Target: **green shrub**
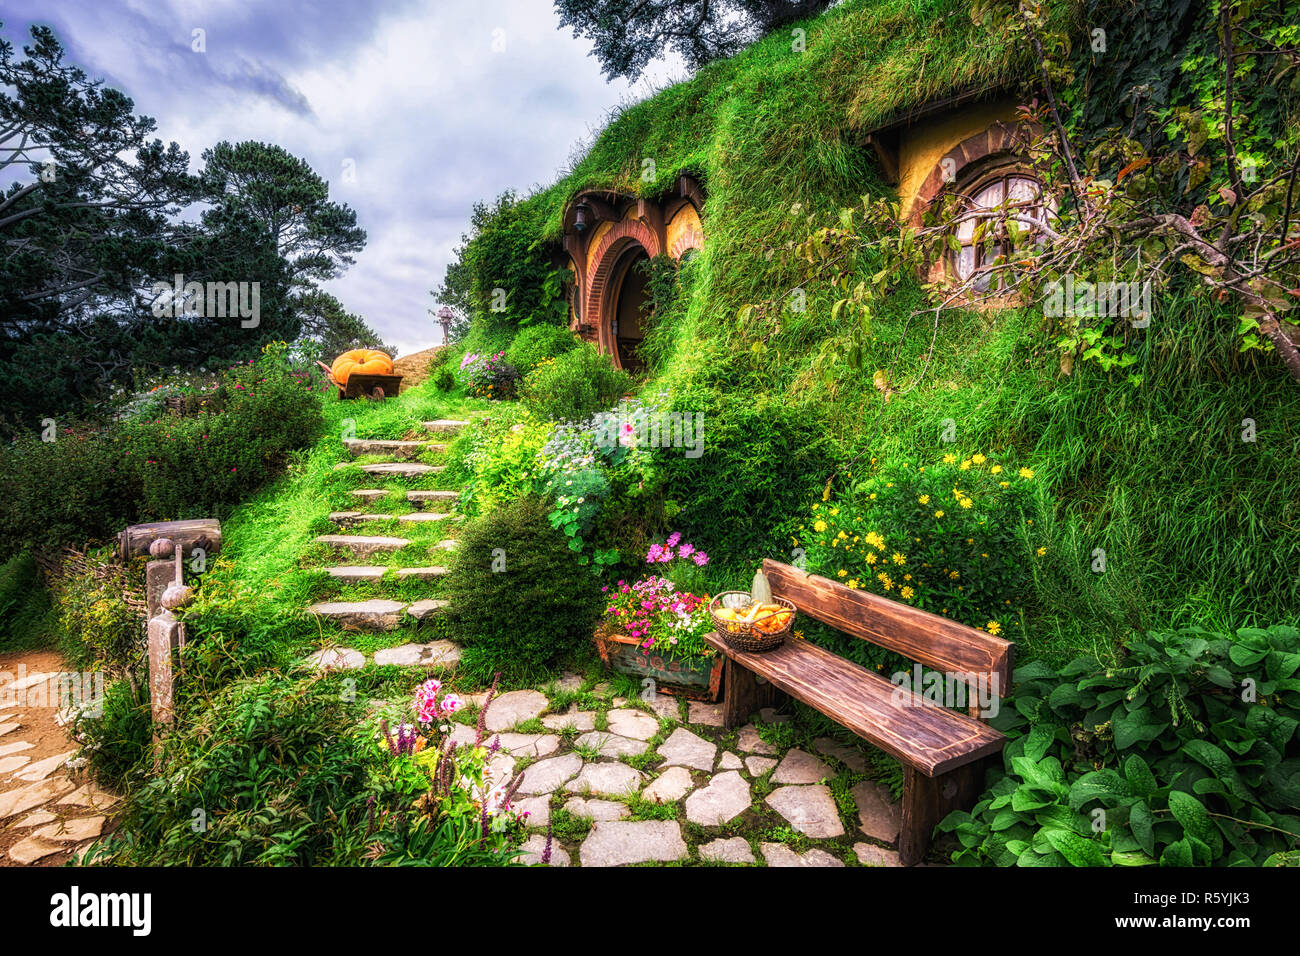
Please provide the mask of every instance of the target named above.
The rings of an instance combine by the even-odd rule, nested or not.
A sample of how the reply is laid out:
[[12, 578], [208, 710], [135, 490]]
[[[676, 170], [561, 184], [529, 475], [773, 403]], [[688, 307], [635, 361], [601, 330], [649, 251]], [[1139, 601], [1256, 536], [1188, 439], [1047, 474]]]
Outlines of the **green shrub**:
[[87, 758], [90, 771], [98, 782], [115, 790], [120, 790], [135, 782], [138, 775], [151, 769], [149, 761], [153, 731], [151, 708], [145, 689], [126, 680], [120, 680], [109, 685], [105, 691], [101, 710], [96, 714], [84, 711], [77, 716], [73, 725], [74, 736], [83, 747], [79, 755]]
[[578, 344], [578, 340], [566, 327], [546, 324], [525, 327], [520, 331], [507, 351], [507, 360], [525, 376], [545, 359], [552, 359], [573, 350]]
[[258, 362], [229, 369], [196, 404], [197, 414], [120, 421], [103, 427], [60, 422], [50, 442], [30, 434], [0, 449], [0, 554], [12, 554], [26, 547], [49, 549], [61, 544], [107, 539], [126, 525], [143, 521], [223, 515], [282, 469], [290, 453], [314, 443], [322, 429], [321, 399], [310, 376], [286, 366], [279, 350], [272, 349]]
[[542, 491], [547, 481], [539, 454], [554, 430], [551, 423], [540, 420], [520, 405], [505, 405], [485, 420], [476, 423], [461, 436], [453, 447], [449, 463], [459, 477], [461, 494], [458, 504], [462, 512], [472, 516], [488, 510], [500, 503]]
[[1024, 517], [1034, 478], [1033, 470], [1010, 468], [980, 453], [960, 461], [951, 452], [940, 461], [921, 465], [905, 462], [874, 469], [852, 487], [849, 498], [815, 503], [795, 532], [794, 545], [804, 548], [810, 569], [855, 589], [862, 588], [999, 635], [1019, 615], [1031, 593], [1030, 565], [1041, 558], [1027, 544], [1034, 519]]
[[688, 457], [679, 449], [663, 449], [656, 460], [663, 482], [663, 494], [678, 512], [671, 516], [674, 527], [721, 566], [746, 567], [750, 576], [762, 557], [789, 558], [790, 538], [783, 530], [793, 516], [804, 513], [834, 469], [823, 422], [812, 409], [773, 402], [764, 398], [688, 397], [674, 403], [673, 410], [703, 414], [703, 453], [697, 458]]
[[359, 733], [360, 705], [351, 702], [335, 679], [296, 681], [277, 675], [258, 681], [242, 681], [229, 685], [202, 710], [187, 712], [167, 741], [162, 769], [130, 792], [122, 804], [121, 828], [94, 851], [99, 862], [132, 865], [305, 865], [360, 862], [364, 847], [368, 774], [380, 751]]
[[524, 378], [520, 391], [522, 402], [540, 417], [556, 421], [580, 421], [603, 409], [608, 409], [633, 388], [633, 381], [627, 373], [614, 367], [608, 357], [601, 354], [589, 343], [581, 342], [552, 361], [542, 363]]
[[454, 374], [451, 369], [444, 365], [440, 367], [432, 373], [431, 377], [434, 387], [440, 391], [447, 392], [455, 390], [457, 383]]
[[484, 675], [498, 670], [508, 676], [527, 677], [556, 664], [591, 638], [597, 617], [599, 591], [591, 574], [579, 565], [562, 532], [552, 528], [547, 517], [551, 507], [541, 498], [532, 496], [507, 503], [467, 524], [454, 554], [443, 591], [450, 603], [446, 619], [456, 638], [467, 647], [465, 667]]
[[52, 606], [48, 592], [32, 552], [22, 551], [0, 565], [0, 651], [35, 646], [42, 644], [49, 627], [49, 617]]
[[1300, 740], [1300, 629], [1275, 625], [1267, 630], [1239, 629], [1233, 637], [1192, 628], [1131, 641], [1124, 660], [1110, 667], [1084, 657], [1058, 671], [1038, 661], [1016, 670], [1015, 697], [1004, 701], [992, 723], [1012, 738], [1003, 752], [1004, 769], [990, 775], [991, 785], [972, 811], [950, 814], [940, 828], [955, 833], [962, 845], [953, 860], [966, 865], [1252, 865], [1275, 863], [1300, 849]]
[[54, 605], [62, 650], [71, 661], [102, 668], [115, 677], [125, 676], [131, 679], [145, 670], [147, 647], [142, 593], [134, 586], [128, 569], [115, 562], [109, 548], [67, 558], [54, 588]]

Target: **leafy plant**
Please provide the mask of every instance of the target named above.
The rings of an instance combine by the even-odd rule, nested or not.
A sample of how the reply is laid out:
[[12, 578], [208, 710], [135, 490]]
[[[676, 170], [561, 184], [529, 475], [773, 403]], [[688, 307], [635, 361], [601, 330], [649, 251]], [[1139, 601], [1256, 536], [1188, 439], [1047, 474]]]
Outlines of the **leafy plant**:
[[506, 676], [532, 674], [552, 666], [590, 640], [597, 615], [597, 595], [587, 570], [579, 565], [563, 534], [551, 527], [547, 517], [549, 508], [543, 498], [529, 496], [506, 503], [467, 524], [452, 559], [443, 592], [450, 601], [446, 619], [455, 639], [467, 646], [464, 666], [482, 673], [503, 672]]
[[990, 787], [971, 812], [952, 813], [940, 826], [962, 842], [953, 862], [969, 865], [1266, 865], [1300, 848], [1300, 741], [1300, 629], [1277, 624], [1267, 629], [1244, 628], [1229, 636], [1192, 628], [1150, 635], [1131, 643], [1123, 660], [1109, 667], [1083, 657], [1058, 672], [1038, 662], [1017, 669], [1015, 693], [992, 723], [1012, 738], [1004, 752], [1004, 770], [992, 774]]
[[520, 398], [529, 409], [541, 417], [560, 422], [582, 420], [596, 412], [610, 407], [632, 388], [632, 379], [627, 373], [614, 367], [609, 358], [598, 352], [590, 343], [581, 342], [574, 348], [557, 356], [553, 362], [540, 365], [525, 377], [520, 389]]

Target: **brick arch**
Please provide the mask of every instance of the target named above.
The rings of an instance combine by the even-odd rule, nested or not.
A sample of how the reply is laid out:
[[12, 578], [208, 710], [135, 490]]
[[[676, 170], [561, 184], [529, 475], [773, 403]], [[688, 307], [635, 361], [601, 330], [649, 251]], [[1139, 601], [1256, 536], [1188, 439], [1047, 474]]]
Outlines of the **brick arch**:
[[[984, 130], [965, 139], [948, 151], [933, 168], [919, 189], [913, 201], [909, 219], [912, 226], [919, 229], [925, 210], [946, 191], [968, 175], [972, 167], [999, 156], [1011, 157], [1025, 154], [1036, 130], [1032, 125], [1023, 123], [1014, 124], [998, 121]], [[952, 170], [951, 179], [945, 177], [945, 167]]]
[[607, 288], [615, 266], [630, 245], [639, 244], [651, 258], [662, 253], [660, 238], [643, 221], [627, 219], [615, 224], [601, 239], [592, 258], [594, 265], [588, 274], [584, 299], [584, 321], [592, 323], [597, 331], [597, 342], [601, 351], [614, 356], [617, 365], [617, 345], [611, 339], [606, 306], [613, 304], [607, 301]]

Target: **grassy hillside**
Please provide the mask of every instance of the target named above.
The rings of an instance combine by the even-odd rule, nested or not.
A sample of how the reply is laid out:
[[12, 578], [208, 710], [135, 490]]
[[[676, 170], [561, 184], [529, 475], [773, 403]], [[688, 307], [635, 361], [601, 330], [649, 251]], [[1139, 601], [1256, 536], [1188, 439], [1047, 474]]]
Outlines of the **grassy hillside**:
[[[847, 501], [872, 470], [981, 453], [1011, 458], [1039, 475], [1033, 514], [1035, 544], [1047, 552], [1034, 568], [1035, 586], [1021, 650], [1058, 659], [1078, 650], [1098, 650], [1136, 629], [1175, 624], [1227, 627], [1295, 619], [1300, 596], [1300, 455], [1300, 392], [1267, 357], [1239, 355], [1230, 333], [1236, 321], [1193, 289], [1158, 300], [1155, 327], [1133, 348], [1140, 386], [1088, 365], [1065, 375], [1038, 308], [944, 314], [938, 323], [912, 314], [924, 305], [921, 289], [904, 277], [873, 320], [858, 367], [841, 358], [848, 331], [830, 316], [830, 290], [809, 285], [806, 312], [783, 311], [778, 322], [758, 337], [738, 332], [736, 314], [747, 303], [780, 298], [805, 281], [792, 247], [866, 199], [889, 195], [860, 136], [878, 123], [933, 98], [1015, 81], [1028, 70], [1027, 50], [971, 19], [968, 5], [936, 0], [847, 3], [806, 25], [807, 52], [794, 52], [788, 35], [775, 35], [616, 115], [566, 177], [500, 210], [480, 228], [462, 261], [473, 266], [477, 302], [496, 284], [532, 284], [505, 313], [477, 312], [464, 351], [505, 348], [520, 326], [545, 320], [538, 290], [567, 200], [582, 188], [603, 187], [649, 196], [661, 195], [686, 171], [706, 184], [705, 246], [680, 273], [678, 295], [656, 313], [643, 350], [652, 364], [641, 395], [670, 394], [675, 407], [710, 408], [725, 427], [729, 408], [768, 407], [830, 439], [829, 459], [812, 455], [807, 465], [748, 456], [744, 435], [726, 429], [727, 443], [711, 442], [697, 470], [728, 486], [731, 502], [696, 502], [673, 476], [664, 494], [684, 507], [673, 524], [720, 559], [750, 566], [761, 554], [728, 554], [729, 536], [713, 515], [742, 505], [777, 470], [811, 504], [816, 492]], [[1122, 4], [1051, 4], [1054, 24], [1073, 34]], [[749, 520], [790, 532], [802, 519], [785, 498], [779, 505], [754, 505]], [[857, 262], [855, 281], [874, 272], [870, 253]], [[875, 387], [876, 369], [888, 371], [892, 394]], [[1243, 420], [1255, 422], [1256, 441], [1242, 441]], [[1107, 554], [1104, 574], [1091, 568], [1098, 548]], [[643, 182], [644, 159], [654, 159], [654, 181]], [[771, 554], [789, 539], [771, 535], [765, 546]]]

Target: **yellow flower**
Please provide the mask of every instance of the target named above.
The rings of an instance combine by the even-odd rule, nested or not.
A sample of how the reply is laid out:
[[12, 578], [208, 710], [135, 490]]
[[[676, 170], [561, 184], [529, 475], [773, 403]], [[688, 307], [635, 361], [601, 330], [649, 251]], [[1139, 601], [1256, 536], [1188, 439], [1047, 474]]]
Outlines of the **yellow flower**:
[[993, 465], [990, 470], [990, 474], [1000, 474], [1003, 470], [1002, 465]]
[[1019, 476], [1025, 479], [1032, 479], [1034, 476], [1034, 472], [1030, 469], [1022, 467], [1018, 472]]
[[837, 572], [837, 576], [842, 577], [843, 577], [847, 576], [847, 572], [843, 569], [842, 569]]
[[1039, 547], [1035, 553], [1040, 557], [1044, 556], [1047, 551], [1046, 547]]
[[883, 572], [882, 572], [877, 575], [877, 579], [881, 582], [882, 587], [887, 591], [891, 590], [893, 586], [893, 582], [889, 575]]
[[961, 498], [959, 501], [960, 506], [964, 509], [968, 509], [972, 507], [973, 503], [971, 498]]
[[827, 528], [826, 524], [823, 520], [819, 520], [814, 523], [814, 530], [817, 532], [824, 532]]
[[912, 580], [912, 574], [908, 573], [904, 575], [904, 580], [908, 581]]
[[944, 464], [951, 464], [957, 462], [957, 455], [949, 453], [944, 456], [942, 460]]
[[987, 460], [985, 456], [981, 454], [977, 454], [971, 457], [972, 462], [976, 465], [981, 465]]
[[842, 530], [838, 533], [837, 538], [842, 539], [848, 538], [847, 533]]
[[959, 466], [960, 470], [970, 470], [971, 466], [971, 460], [963, 460]]
[[955, 571], [950, 571], [948, 575], [950, 579], [954, 580], [959, 579], [960, 575], [959, 572], [954, 570]]
[[865, 556], [864, 560], [870, 565], [874, 565], [877, 561], [877, 555], [873, 552], [868, 552]]
[[917, 502], [923, 505], [928, 505], [930, 501], [930, 496], [927, 494], [919, 497]]
[[937, 519], [941, 518], [946, 514], [942, 509], [934, 512], [934, 517]]
[[898, 552], [894, 552], [891, 556], [893, 563], [897, 565], [901, 565], [906, 563], [906, 557], [902, 554]]
[[999, 482], [1001, 487], [1005, 488], [1009, 487], [1010, 482], [1006, 481]]
[[863, 537], [868, 545], [879, 550], [884, 550], [885, 546], [885, 542], [882, 536], [876, 532], [870, 532]]
[[910, 599], [914, 596], [915, 592], [913, 588], [909, 586], [905, 586], [900, 591], [900, 595], [905, 599]]
[[989, 621], [986, 626], [988, 633], [995, 636], [1000, 633], [1001, 629], [999, 622], [995, 621]]
[[833, 517], [839, 514], [840, 509], [838, 507], [831, 510], [830, 513]]

